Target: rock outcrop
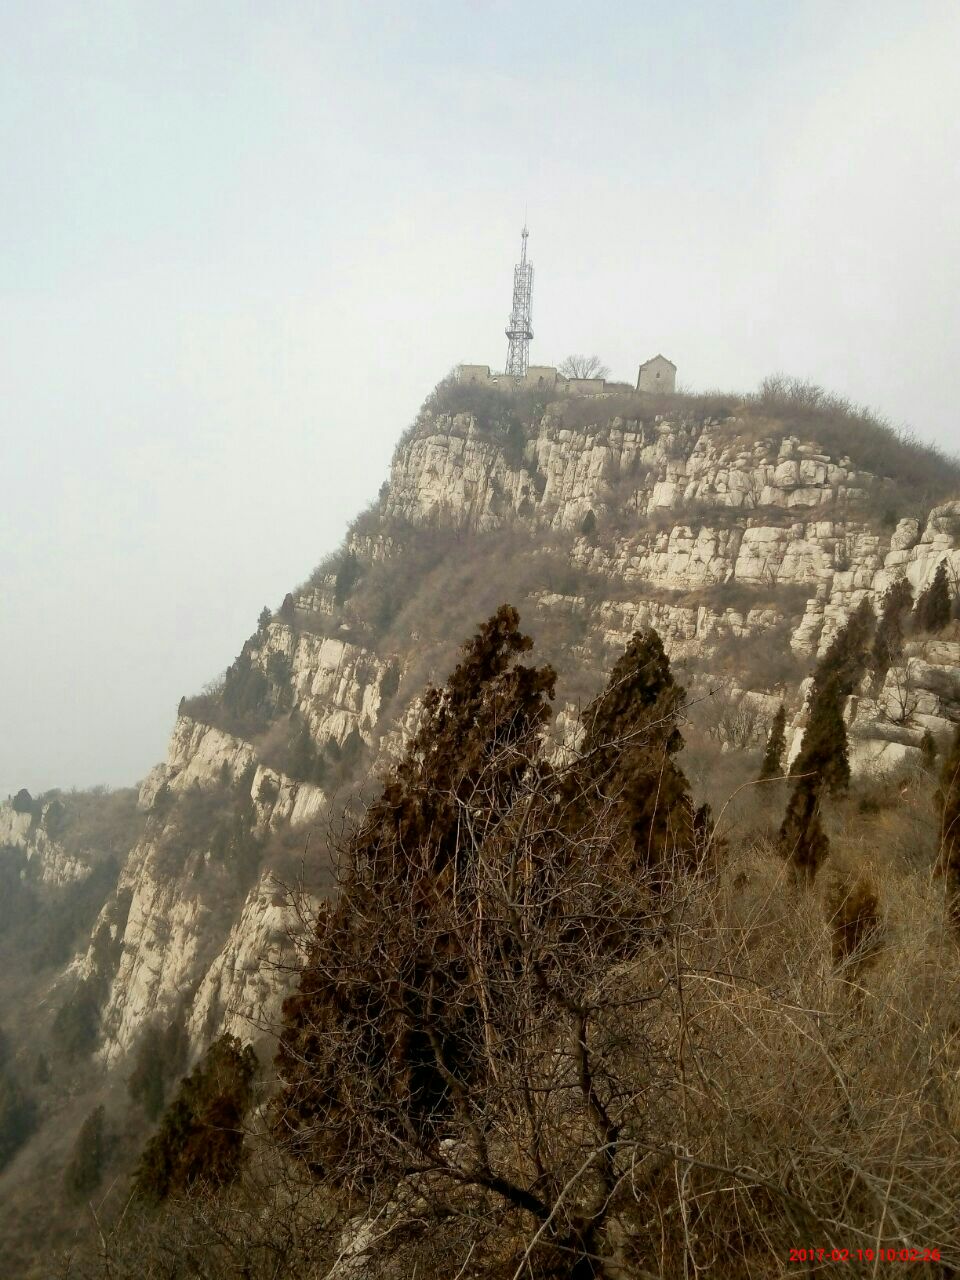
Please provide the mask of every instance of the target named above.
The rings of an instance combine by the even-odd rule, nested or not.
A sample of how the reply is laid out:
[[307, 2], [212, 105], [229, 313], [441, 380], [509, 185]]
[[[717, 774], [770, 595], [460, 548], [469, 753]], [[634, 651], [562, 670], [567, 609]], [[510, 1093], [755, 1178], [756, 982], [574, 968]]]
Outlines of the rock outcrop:
[[[534, 589], [521, 604], [528, 629], [552, 636], [557, 659], [595, 683], [636, 627], [656, 626], [672, 656], [689, 663], [694, 681], [723, 656], [723, 691], [733, 710], [726, 733], [761, 740], [772, 710], [785, 700], [802, 729], [803, 674], [862, 598], [878, 606], [886, 587], [903, 575], [919, 593], [945, 560], [954, 581], [960, 580], [960, 500], [890, 521], [869, 515], [890, 498], [891, 481], [757, 418], [632, 420], [618, 415], [600, 425], [568, 426], [563, 406], [552, 406], [526, 436], [499, 437], [466, 414], [426, 413], [399, 450], [376, 513], [351, 533], [345, 547], [361, 583], [367, 572], [392, 573], [423, 537], [447, 538], [443, 554], [453, 566], [486, 536], [538, 538], [573, 576], [571, 589]], [[181, 710], [165, 762], [152, 771], [139, 790], [146, 831], [125, 859], [116, 894], [101, 917], [117, 947], [102, 1013], [102, 1056], [107, 1063], [122, 1059], [149, 1018], [182, 1016], [195, 1052], [220, 1028], [249, 1035], [277, 1018], [293, 916], [269, 866], [272, 847], [309, 841], [322, 849], [333, 794], [384, 767], [416, 720], [421, 668], [449, 660], [461, 635], [449, 623], [458, 601], [425, 602], [423, 627], [400, 638], [351, 605], [352, 586], [333, 566], [293, 594], [245, 645], [245, 660], [270, 692], [262, 697], [254, 727], [229, 719], [217, 699]], [[855, 768], [888, 768], [918, 754], [925, 730], [941, 737], [960, 721], [960, 643], [926, 638], [912, 643], [879, 690], [864, 689], [848, 708]], [[58, 856], [55, 843], [30, 834], [32, 817], [0, 808], [0, 843], [28, 845], [52, 878], [84, 874], [82, 864]], [[207, 818], [204, 801], [228, 804], [259, 859], [239, 881], [230, 851], [240, 837]], [[558, 740], [575, 734], [575, 706], [558, 707]], [[288, 742], [305, 731], [296, 772]], [[437, 556], [409, 592], [426, 591]]]
[[62, 802], [54, 797], [43, 801], [31, 811], [18, 811], [10, 802], [0, 805], [0, 848], [21, 850], [25, 856], [28, 872], [32, 878], [44, 884], [60, 886], [85, 879], [91, 873], [93, 849], [88, 856], [82, 849], [77, 852], [68, 850], [56, 834]]

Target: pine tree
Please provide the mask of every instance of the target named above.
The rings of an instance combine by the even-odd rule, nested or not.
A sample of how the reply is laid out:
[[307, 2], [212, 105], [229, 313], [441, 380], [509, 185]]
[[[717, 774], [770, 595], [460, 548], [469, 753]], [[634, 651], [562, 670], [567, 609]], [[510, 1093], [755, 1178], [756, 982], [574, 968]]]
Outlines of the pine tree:
[[596, 803], [614, 801], [625, 827], [633, 872], [660, 874], [674, 867], [694, 868], [709, 836], [707, 812], [695, 813], [690, 797], [688, 782], [675, 760], [684, 743], [677, 723], [686, 701], [685, 690], [675, 682], [662, 642], [656, 630], [636, 631], [612, 671], [607, 686], [583, 714], [585, 730], [578, 763], [567, 775], [564, 803], [568, 817], [577, 814], [581, 821], [594, 821]]
[[252, 1106], [258, 1065], [252, 1046], [243, 1046], [236, 1037], [226, 1034], [211, 1044], [202, 1060], [181, 1083], [177, 1095], [163, 1116], [159, 1129], [145, 1147], [134, 1175], [134, 1192], [142, 1199], [160, 1201], [199, 1182], [217, 1186], [234, 1181], [241, 1170], [244, 1151], [244, 1121]]
[[695, 811], [676, 755], [684, 744], [677, 725], [685, 701], [656, 632], [636, 633], [603, 692], [584, 713], [584, 736], [568, 765], [551, 765], [543, 756], [543, 733], [555, 678], [551, 668], [519, 664], [530, 645], [512, 608], [504, 606], [480, 629], [444, 688], [429, 690], [419, 730], [346, 846], [341, 893], [321, 919], [296, 992], [286, 1002], [277, 1066], [283, 1084], [274, 1117], [285, 1147], [334, 1184], [357, 1190], [402, 1175], [413, 1164], [442, 1159], [451, 1139], [479, 1162], [478, 1183], [501, 1195], [507, 1187], [496, 1179], [497, 1102], [562, 1023], [575, 1038], [587, 1033], [581, 1003], [595, 1000], [597, 965], [611, 969], [661, 939], [677, 869], [697, 867], [712, 835], [709, 811]]
[[789, 800], [786, 812], [778, 835], [778, 846], [781, 854], [788, 862], [798, 883], [803, 881], [812, 882], [829, 853], [829, 842], [822, 825], [820, 811], [821, 788], [808, 779], [799, 779]]
[[0, 1072], [0, 1170], [5, 1166], [34, 1130], [36, 1123], [36, 1105], [7, 1067]]
[[[316, 745], [308, 724], [300, 720], [294, 712], [294, 734], [290, 751], [286, 764], [286, 771], [295, 779], [319, 785], [323, 783], [325, 772], [324, 761]], [[299, 722], [299, 729], [295, 728]]]
[[21, 814], [32, 813], [34, 806], [34, 801], [29, 791], [25, 788], [21, 788], [13, 797], [11, 801], [11, 806], [14, 812]]
[[865, 597], [834, 638], [823, 657], [819, 660], [814, 673], [813, 697], [829, 681], [835, 682], [840, 695], [844, 698], [850, 695], [862, 678], [866, 667], [868, 653], [874, 634], [876, 622], [874, 611]]
[[778, 835], [778, 848], [791, 865], [796, 878], [812, 881], [829, 852], [829, 843], [821, 822], [822, 799], [826, 792], [839, 793], [848, 788], [850, 777], [847, 736], [843, 715], [846, 699], [863, 676], [874, 631], [874, 613], [865, 599], [834, 639], [815, 669], [807, 724], [798, 758], [790, 773], [797, 779]]
[[100, 1020], [100, 995], [96, 978], [92, 975], [80, 980], [73, 992], [66, 998], [54, 1017], [51, 1032], [54, 1043], [67, 1062], [72, 1063], [90, 1054], [96, 1044]]
[[334, 603], [340, 606], [349, 598], [361, 575], [361, 566], [354, 552], [347, 550], [341, 554], [334, 581]]
[[839, 875], [830, 887], [827, 896], [827, 921], [831, 931], [831, 948], [833, 961], [836, 968], [847, 964], [860, 971], [875, 954], [882, 937], [882, 914], [877, 890], [863, 874], [854, 881], [847, 875]]
[[827, 680], [814, 692], [800, 752], [791, 770], [793, 777], [810, 776], [814, 786], [823, 787], [836, 795], [848, 789], [850, 778], [847, 732], [843, 717], [844, 698], [839, 681]]
[[166, 1089], [166, 1078], [164, 1046], [164, 1037], [158, 1026], [151, 1024], [146, 1029], [140, 1039], [135, 1052], [133, 1069], [128, 1079], [128, 1093], [133, 1101], [140, 1104], [148, 1120], [155, 1121], [162, 1112]]
[[838, 680], [825, 682], [814, 696], [800, 754], [793, 767], [792, 774], [796, 780], [778, 836], [780, 854], [790, 862], [796, 879], [811, 882], [829, 853], [829, 841], [823, 829], [821, 818], [822, 798], [826, 791], [838, 792], [847, 789], [850, 776], [845, 725], [842, 716], [843, 699], [840, 694]]
[[301, 975], [299, 990], [284, 1003], [284, 1026], [277, 1063], [285, 1084], [277, 1110], [292, 1147], [329, 1166], [352, 1159], [365, 1126], [357, 1123], [358, 1089], [363, 1095], [364, 1122], [379, 1125], [381, 1133], [426, 1133], [450, 1111], [450, 1062], [462, 1079], [480, 1069], [475, 1027], [479, 1016], [459, 947], [443, 922], [450, 897], [465, 911], [474, 910], [478, 855], [504, 821], [537, 754], [555, 683], [553, 668], [522, 665], [518, 660], [533, 644], [520, 630], [516, 609], [504, 605], [481, 627], [443, 688], [426, 690], [419, 729], [349, 842], [338, 903], [319, 921], [314, 951]]
[[163, 1033], [162, 1052], [165, 1079], [168, 1083], [178, 1078], [186, 1064], [189, 1053], [189, 1039], [186, 1026], [184, 1009], [182, 1005], [175, 1012]]
[[941, 561], [930, 584], [921, 594], [917, 601], [915, 612], [916, 624], [920, 630], [931, 633], [936, 633], [944, 629], [951, 621], [952, 604], [945, 561]]
[[259, 667], [252, 662], [250, 644], [248, 640], [236, 659], [226, 670], [221, 698], [224, 707], [231, 715], [241, 718], [254, 716], [263, 712], [269, 689], [268, 679]]
[[846, 789], [850, 778], [847, 738], [843, 715], [846, 700], [863, 678], [875, 629], [875, 617], [868, 601], [864, 599], [836, 636], [816, 666], [810, 697], [808, 720], [798, 759], [792, 769], [793, 776], [810, 775], [812, 783], [836, 793]]
[[904, 624], [913, 605], [913, 592], [908, 580], [903, 578], [889, 587], [883, 596], [880, 619], [878, 623], [871, 652], [870, 661], [876, 687], [882, 686], [887, 672], [902, 655], [904, 646]]
[[83, 1122], [74, 1144], [71, 1156], [64, 1173], [64, 1182], [68, 1193], [72, 1198], [83, 1199], [101, 1183], [106, 1154], [105, 1121], [105, 1108], [101, 1105], [93, 1110]]
[[[513, 609], [505, 606], [474, 637], [444, 688], [428, 692], [419, 730], [346, 845], [341, 895], [320, 920], [296, 993], [286, 1001], [277, 1065], [282, 1084], [274, 1119], [285, 1148], [337, 1189], [361, 1195], [389, 1190], [414, 1170], [429, 1169], [432, 1192], [533, 1214], [564, 1261], [555, 1274], [593, 1276], [606, 1209], [566, 1207], [566, 1192], [588, 1142], [604, 1207], [621, 1176], [614, 1156], [625, 1110], [609, 1065], [623, 1052], [624, 1010], [638, 999], [631, 962], [662, 944], [675, 916], [672, 888], [684, 892], [686, 867], [698, 868], [711, 833], [709, 812], [695, 810], [677, 756], [684, 743], [678, 727], [685, 700], [656, 632], [637, 632], [584, 717], [580, 744], [556, 763], [545, 756], [543, 732], [555, 681], [552, 669], [519, 663], [530, 644]], [[552, 1142], [555, 1112], [570, 1116], [576, 1155]], [[613, 1013], [606, 988], [622, 988], [625, 1002]]]
[[781, 777], [783, 773], [783, 760], [786, 747], [785, 731], [786, 719], [785, 707], [781, 703], [772, 721], [759, 776], [760, 781]]
[[960, 927], [960, 726], [958, 726], [941, 770], [939, 784], [936, 795], [936, 804], [940, 835], [940, 844], [936, 868], [937, 872], [945, 878], [951, 913], [956, 924]]

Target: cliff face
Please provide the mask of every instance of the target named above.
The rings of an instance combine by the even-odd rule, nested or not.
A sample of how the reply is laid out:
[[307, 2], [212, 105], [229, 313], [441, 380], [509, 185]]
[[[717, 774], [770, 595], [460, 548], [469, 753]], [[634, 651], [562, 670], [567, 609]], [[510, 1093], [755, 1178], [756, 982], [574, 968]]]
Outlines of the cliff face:
[[69, 852], [58, 839], [50, 833], [48, 818], [52, 807], [57, 802], [51, 801], [41, 807], [39, 814], [16, 811], [10, 803], [0, 805], [0, 847], [23, 852], [29, 871], [33, 878], [45, 884], [60, 885], [85, 879], [91, 872], [91, 864], [83, 855]]
[[[436, 421], [430, 434], [411, 442], [396, 458], [383, 515], [421, 525], [441, 523], [484, 531], [518, 518], [554, 529], [579, 530], [590, 512], [598, 521], [614, 514], [623, 532], [599, 546], [584, 536], [575, 540], [572, 556], [613, 581], [635, 585], [641, 611], [649, 591], [686, 592], [730, 582], [758, 587], [802, 587], [808, 592], [806, 610], [790, 641], [802, 653], [820, 650], [864, 594], [878, 599], [894, 580], [906, 575], [916, 593], [928, 584], [941, 560], [946, 560], [955, 578], [960, 570], [960, 500], [934, 507], [921, 528], [917, 516], [904, 517], [886, 532], [848, 510], [871, 495], [882, 502], [889, 480], [855, 468], [847, 456], [833, 460], [813, 442], [772, 433], [745, 446], [735, 420], [692, 425], [658, 421], [651, 428], [617, 419], [598, 431], [561, 429], [548, 414], [517, 465], [511, 467], [501, 449], [481, 436], [468, 416]], [[715, 627], [716, 611], [696, 611], [690, 605], [660, 616], [688, 638], [699, 638], [703, 627]], [[736, 610], [730, 610], [731, 624], [743, 627]]]
[[[423, 676], [443, 676], [459, 643], [483, 610], [456, 587], [472, 573], [513, 592], [513, 561], [538, 545], [548, 549], [554, 582], [527, 580], [517, 602], [528, 629], [558, 663], [590, 690], [637, 626], [655, 625], [674, 658], [691, 663], [691, 680], [722, 683], [750, 738], [761, 739], [773, 708], [783, 699], [794, 715], [794, 739], [802, 737], [803, 674], [863, 597], [874, 602], [902, 575], [918, 594], [944, 560], [954, 581], [960, 580], [960, 501], [942, 502], [926, 513], [897, 509], [896, 479], [868, 471], [772, 421], [680, 415], [643, 420], [597, 412], [597, 422], [571, 426], [569, 406], [551, 406], [524, 434], [501, 438], [470, 414], [427, 412], [399, 450], [379, 505], [350, 535], [343, 556], [287, 601], [244, 647], [244, 680], [260, 680], [256, 723], [221, 713], [229, 698], [182, 708], [166, 758], [140, 787], [145, 829], [123, 864], [117, 888], [101, 917], [117, 946], [102, 1013], [100, 1052], [107, 1063], [120, 1061], [149, 1018], [183, 1016], [195, 1052], [221, 1027], [248, 1034], [276, 1019], [295, 918], [274, 877], [278, 847], [321, 860], [342, 787], [377, 774], [414, 718]], [[880, 690], [864, 690], [848, 707], [855, 767], [889, 767], [917, 752], [925, 729], [942, 735], [960, 720], [960, 643], [922, 638], [912, 642]], [[377, 619], [363, 590], [375, 581], [404, 583], [389, 617]], [[82, 875], [83, 869], [37, 838], [31, 848], [51, 877]], [[0, 843], [26, 840], [22, 815], [0, 809]], [[573, 720], [573, 707], [560, 705], [555, 727], [560, 737]], [[213, 820], [228, 803], [240, 837]], [[257, 850], [239, 876], [237, 848]], [[89, 973], [96, 962], [92, 946], [78, 968]]]

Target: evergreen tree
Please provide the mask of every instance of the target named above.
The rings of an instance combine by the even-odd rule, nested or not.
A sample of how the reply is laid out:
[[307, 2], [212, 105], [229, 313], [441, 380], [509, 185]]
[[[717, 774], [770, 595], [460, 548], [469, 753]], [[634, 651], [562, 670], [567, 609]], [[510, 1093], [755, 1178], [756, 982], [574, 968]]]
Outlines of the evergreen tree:
[[381, 706], [395, 696], [399, 689], [401, 676], [400, 664], [395, 660], [390, 663], [380, 683]]
[[951, 621], [952, 604], [945, 561], [941, 561], [929, 586], [922, 592], [917, 601], [915, 612], [915, 620], [919, 629], [926, 632], [936, 633], [944, 629]]
[[955, 730], [953, 741], [942, 766], [936, 798], [937, 815], [939, 820], [940, 845], [936, 868], [938, 873], [945, 877], [952, 916], [960, 927], [960, 725]]
[[301, 975], [299, 990], [285, 1002], [278, 1066], [285, 1085], [279, 1103], [280, 1122], [293, 1146], [332, 1167], [352, 1155], [359, 1140], [354, 1111], [358, 1087], [364, 1092], [364, 1116], [387, 1133], [428, 1132], [450, 1109], [449, 1062], [463, 1079], [480, 1069], [480, 1048], [474, 1035], [479, 1012], [468, 988], [463, 956], [441, 921], [456, 885], [466, 911], [474, 910], [477, 857], [505, 819], [536, 756], [555, 683], [553, 668], [522, 665], [518, 660], [533, 644], [520, 630], [517, 611], [505, 604], [481, 627], [443, 688], [427, 688], [419, 729], [348, 844], [344, 878], [337, 904], [319, 922], [315, 949]]
[[14, 812], [21, 814], [32, 813], [34, 806], [34, 802], [32, 796], [26, 788], [21, 788], [13, 797], [11, 801], [11, 806]]
[[592, 823], [596, 801], [613, 801], [626, 826], [634, 871], [663, 871], [680, 865], [692, 870], [701, 852], [710, 825], [706, 809], [697, 816], [690, 799], [688, 781], [674, 759], [684, 745], [677, 723], [686, 701], [686, 691], [675, 682], [660, 637], [654, 629], [635, 632], [611, 674], [606, 688], [584, 713], [585, 732], [576, 766], [568, 772], [565, 789], [566, 811]]
[[322, 785], [326, 771], [324, 760], [317, 748], [308, 724], [304, 722], [294, 712], [294, 734], [285, 770], [294, 778], [301, 781]]
[[100, 1105], [87, 1116], [77, 1135], [70, 1159], [64, 1172], [64, 1183], [69, 1195], [74, 1198], [83, 1199], [101, 1183], [106, 1154], [105, 1123], [104, 1107]]
[[825, 788], [835, 795], [848, 789], [850, 778], [847, 732], [843, 717], [844, 700], [838, 681], [828, 680], [814, 693], [800, 752], [791, 772], [795, 777], [810, 776], [814, 785]]
[[343, 604], [350, 595], [359, 580], [361, 573], [360, 564], [354, 552], [348, 550], [341, 554], [334, 581], [334, 601], [338, 606]]
[[883, 923], [879, 897], [875, 886], [863, 875], [854, 881], [847, 875], [839, 875], [830, 887], [826, 898], [827, 920], [831, 930], [831, 949], [834, 966], [850, 965], [859, 970], [874, 956], [882, 939]]
[[870, 664], [874, 674], [874, 682], [877, 687], [882, 686], [887, 672], [902, 656], [904, 645], [904, 625], [913, 605], [913, 592], [908, 580], [904, 578], [889, 587], [883, 596], [880, 619], [878, 623], [870, 656]]
[[262, 715], [269, 692], [269, 682], [261, 669], [252, 662], [249, 640], [231, 665], [227, 668], [221, 697], [225, 709], [234, 716], [241, 718]]
[[166, 1070], [163, 1034], [155, 1023], [145, 1029], [135, 1050], [133, 1069], [128, 1079], [128, 1092], [131, 1099], [140, 1105], [149, 1120], [156, 1121], [163, 1109], [166, 1089]]
[[786, 745], [785, 733], [786, 717], [785, 706], [781, 704], [774, 716], [769, 733], [759, 776], [760, 781], [781, 777], [783, 773], [783, 762]]
[[826, 683], [834, 682], [841, 698], [849, 696], [863, 677], [870, 645], [874, 635], [876, 621], [874, 611], [865, 597], [834, 638], [815, 668], [813, 694], [814, 699]]
[[[384, 1193], [414, 1170], [430, 1170], [430, 1186], [440, 1198], [450, 1186], [459, 1202], [470, 1189], [539, 1221], [564, 1261], [555, 1274], [593, 1276], [606, 1208], [580, 1208], [588, 1201], [607, 1207], [620, 1178], [614, 1151], [627, 1112], [610, 1066], [623, 1052], [624, 1020], [605, 1005], [608, 985], [624, 991], [623, 1009], [640, 1005], [630, 962], [661, 944], [675, 916], [669, 888], [685, 889], [674, 868], [698, 867], [711, 830], [708, 812], [695, 812], [676, 757], [683, 744], [678, 725], [685, 698], [655, 632], [637, 633], [584, 718], [583, 738], [565, 765], [546, 761], [542, 734], [555, 679], [551, 668], [520, 665], [531, 641], [520, 633], [516, 611], [505, 605], [479, 630], [443, 690], [429, 690], [419, 730], [346, 846], [341, 895], [321, 919], [296, 992], [286, 1002], [277, 1064], [282, 1083], [275, 1120], [285, 1146], [330, 1184], [350, 1193]], [[594, 1187], [566, 1211], [567, 1192], [583, 1153], [587, 1143]], [[550, 1114], [569, 1115], [577, 1155], [553, 1146]]]
[[360, 760], [366, 744], [355, 725], [340, 746], [340, 760], [345, 772], [352, 770]]
[[781, 855], [790, 863], [796, 882], [806, 880], [811, 883], [829, 852], [829, 842], [822, 826], [820, 812], [821, 788], [808, 779], [799, 779], [789, 800], [786, 812], [779, 831], [778, 845]]
[[[595, 962], [599, 946], [614, 960], [650, 943], [664, 915], [657, 902], [675, 867], [695, 867], [711, 834], [708, 811], [695, 812], [676, 755], [684, 744], [676, 724], [685, 701], [656, 632], [636, 633], [605, 689], [584, 714], [585, 733], [571, 765], [556, 771], [542, 759], [542, 733], [554, 687], [553, 669], [519, 664], [530, 644], [512, 607], [503, 606], [474, 637], [444, 688], [428, 690], [421, 727], [347, 846], [341, 896], [322, 918], [296, 993], [287, 1000], [277, 1065], [284, 1085], [277, 1103], [277, 1123], [287, 1145], [336, 1182], [377, 1178], [410, 1144], [428, 1151], [464, 1116], [464, 1101], [494, 1078], [491, 1056], [518, 1036], [496, 985], [536, 977], [526, 1009], [551, 1000], [550, 986], [559, 965], [574, 984], [578, 965]], [[535, 964], [530, 959], [528, 930], [549, 941]]]
[[835, 637], [816, 667], [810, 697], [808, 720], [799, 756], [792, 770], [793, 775], [810, 775], [814, 785], [839, 793], [847, 788], [850, 776], [848, 758], [847, 736], [843, 716], [846, 699], [854, 691], [864, 674], [875, 629], [875, 617], [868, 601], [864, 599]]
[[843, 715], [846, 699], [863, 676], [874, 631], [874, 614], [868, 602], [864, 599], [834, 639], [815, 669], [807, 724], [798, 758], [791, 772], [796, 781], [778, 836], [779, 851], [790, 863], [797, 878], [812, 881], [829, 851], [829, 843], [821, 822], [822, 799], [826, 792], [839, 793], [848, 788], [850, 777], [847, 736]]
[[251, 1046], [243, 1046], [236, 1037], [224, 1034], [209, 1047], [203, 1059], [182, 1082], [157, 1131], [144, 1148], [134, 1176], [134, 1192], [143, 1199], [159, 1201], [198, 1182], [219, 1186], [234, 1181], [242, 1167], [244, 1136], [243, 1123], [252, 1106], [258, 1062]]
[[0, 1073], [0, 1169], [4, 1168], [34, 1130], [36, 1123], [36, 1105], [8, 1069], [4, 1068]]
[[823, 829], [821, 818], [822, 798], [826, 791], [841, 792], [848, 786], [850, 775], [846, 731], [842, 715], [843, 701], [838, 680], [828, 680], [815, 693], [799, 756], [791, 771], [796, 780], [778, 836], [779, 852], [791, 863], [796, 879], [812, 881], [829, 852], [829, 841]]
[[269, 607], [265, 605], [258, 616], [258, 633], [262, 635], [266, 630], [272, 619], [272, 612]]
[[99, 985], [95, 977], [91, 975], [81, 980], [59, 1008], [54, 1018], [51, 1031], [54, 1043], [67, 1062], [72, 1063], [90, 1054], [96, 1045], [100, 1020], [100, 998]]
[[189, 1052], [189, 1038], [187, 1033], [184, 1009], [181, 1004], [169, 1022], [163, 1035], [162, 1046], [162, 1055], [165, 1078], [169, 1083], [178, 1078], [186, 1063]]

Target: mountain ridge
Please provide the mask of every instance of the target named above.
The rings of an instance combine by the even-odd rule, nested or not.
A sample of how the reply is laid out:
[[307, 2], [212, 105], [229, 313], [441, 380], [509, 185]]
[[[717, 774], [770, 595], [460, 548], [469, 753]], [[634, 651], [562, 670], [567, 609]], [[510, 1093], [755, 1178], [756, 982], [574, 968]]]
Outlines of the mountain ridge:
[[[296, 959], [299, 904], [285, 892], [306, 868], [309, 903], [336, 891], [335, 829], [339, 813], [386, 769], [417, 722], [420, 692], [452, 665], [460, 639], [506, 599], [518, 607], [541, 657], [558, 667], [563, 694], [550, 731], [561, 748], [618, 652], [637, 628], [655, 627], [691, 695], [690, 729], [727, 750], [759, 751], [773, 712], [785, 703], [791, 754], [802, 740], [810, 667], [863, 599], [879, 609], [885, 590], [904, 577], [918, 596], [943, 563], [960, 595], [960, 496], [960, 467], [834, 401], [792, 389], [793, 400], [619, 395], [543, 403], [529, 395], [477, 390], [442, 382], [398, 445], [389, 478], [375, 503], [354, 522], [342, 546], [274, 611], [266, 610], [223, 679], [181, 704], [166, 757], [140, 784], [130, 843], [88, 936], [71, 961], [44, 979], [44, 1013], [96, 1004], [93, 1053], [115, 1075], [150, 1025], [181, 1022], [192, 1061], [221, 1030], [267, 1043]], [[894, 769], [921, 757], [926, 733], [942, 740], [960, 719], [960, 627], [937, 637], [914, 635], [880, 687], [861, 687], [846, 709], [854, 770]], [[71, 804], [46, 796], [20, 814], [10, 802], [0, 807], [0, 842], [40, 880], [61, 886], [92, 874], [100, 855], [57, 837]], [[860, 465], [873, 431], [878, 459], [904, 459], [905, 480]], [[851, 449], [825, 449], [815, 428], [820, 414], [820, 435], [837, 441], [849, 425]]]

